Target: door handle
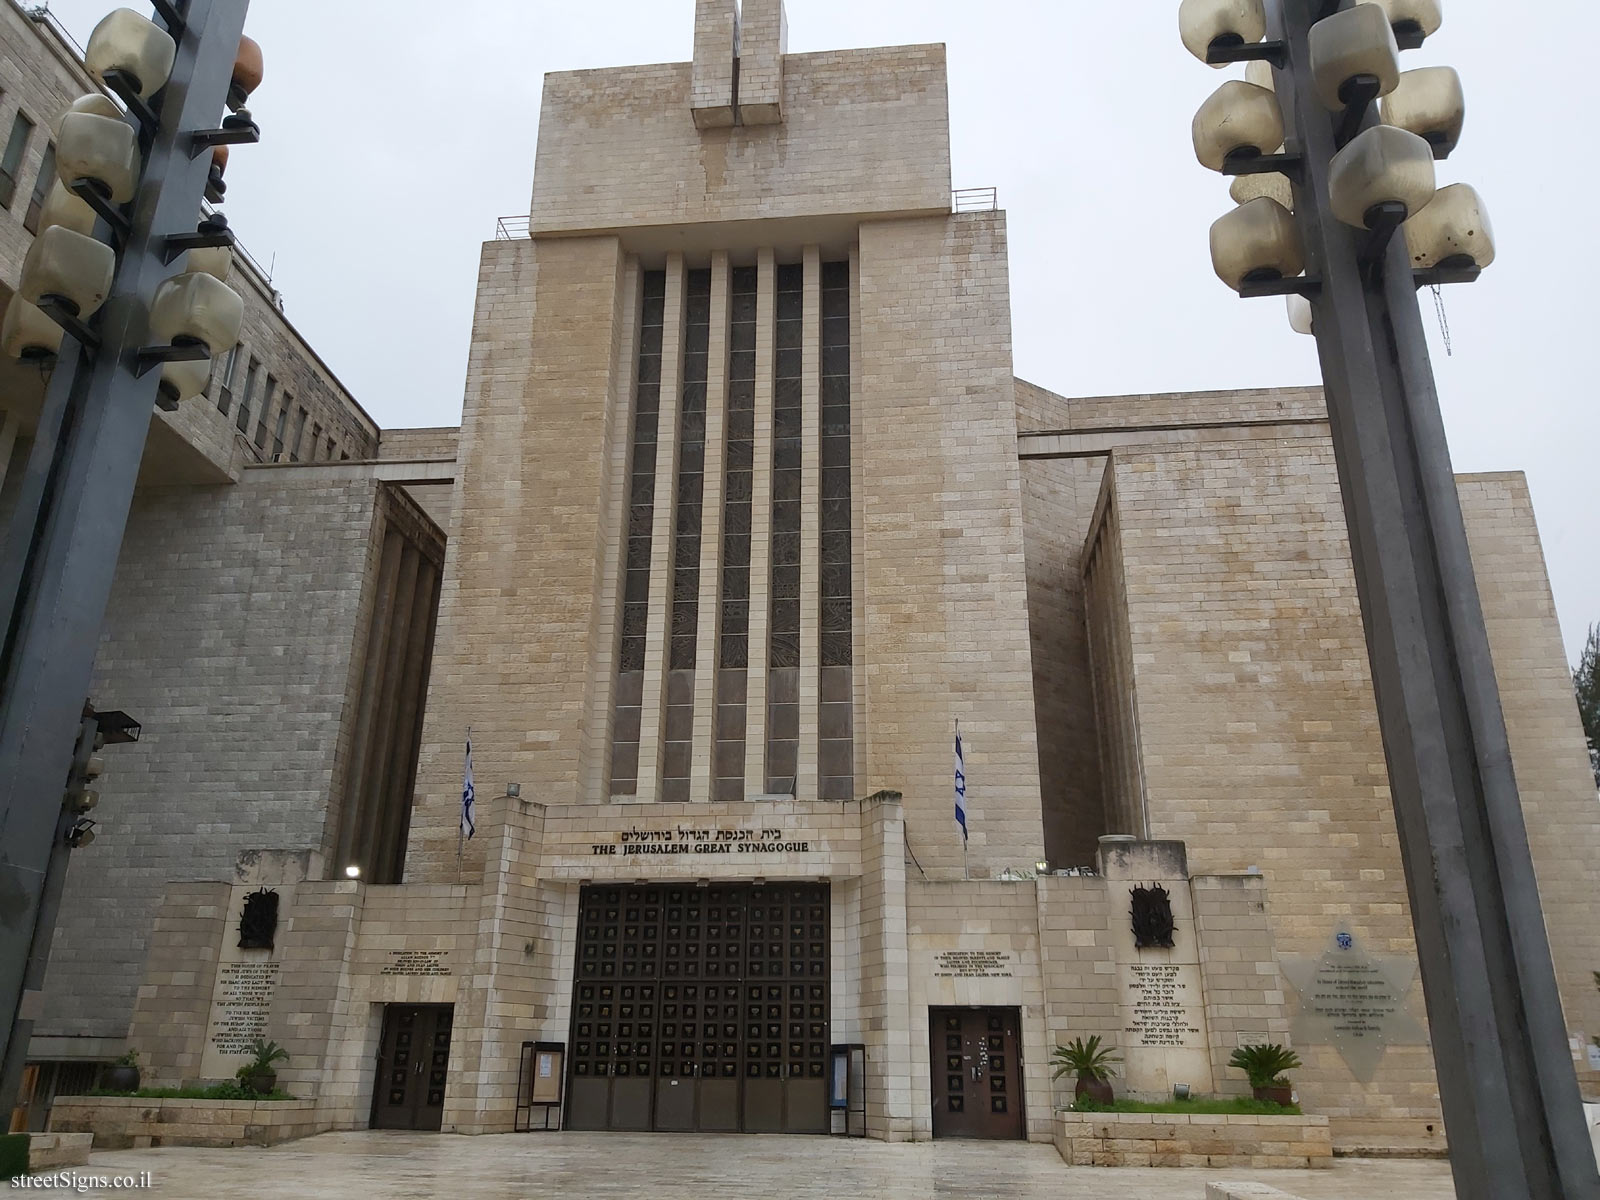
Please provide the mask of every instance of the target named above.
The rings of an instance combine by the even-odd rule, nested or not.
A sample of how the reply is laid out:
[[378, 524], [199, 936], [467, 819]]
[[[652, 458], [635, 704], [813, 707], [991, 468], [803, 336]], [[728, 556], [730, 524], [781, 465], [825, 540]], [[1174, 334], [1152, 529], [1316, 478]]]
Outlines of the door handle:
[[414, 1074], [421, 1075], [423, 1068], [422, 1060], [419, 1057], [415, 1064], [414, 1070]]
[[977, 1080], [980, 1078], [981, 1068], [975, 1064], [971, 1069], [973, 1080]]

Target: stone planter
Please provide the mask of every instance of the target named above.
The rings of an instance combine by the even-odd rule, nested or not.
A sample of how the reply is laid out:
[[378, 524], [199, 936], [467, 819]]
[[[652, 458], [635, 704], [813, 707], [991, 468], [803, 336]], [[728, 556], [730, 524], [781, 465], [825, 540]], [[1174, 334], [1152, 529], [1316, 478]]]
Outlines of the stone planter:
[[272, 1146], [327, 1130], [332, 1122], [317, 1117], [315, 1099], [268, 1101], [122, 1097], [58, 1097], [50, 1115], [50, 1132], [93, 1133], [95, 1151], [168, 1145], [221, 1147], [240, 1146]]

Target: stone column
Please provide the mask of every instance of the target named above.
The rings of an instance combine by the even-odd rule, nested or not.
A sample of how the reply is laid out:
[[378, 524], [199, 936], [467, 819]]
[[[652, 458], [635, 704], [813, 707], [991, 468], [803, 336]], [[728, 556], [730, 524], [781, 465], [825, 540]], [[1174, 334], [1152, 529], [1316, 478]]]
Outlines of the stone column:
[[729, 264], [727, 252], [717, 251], [712, 258], [705, 437], [695, 687], [690, 794], [693, 801], [709, 801], [713, 794], [717, 677], [720, 664], [720, 630], [727, 402], [728, 398]]

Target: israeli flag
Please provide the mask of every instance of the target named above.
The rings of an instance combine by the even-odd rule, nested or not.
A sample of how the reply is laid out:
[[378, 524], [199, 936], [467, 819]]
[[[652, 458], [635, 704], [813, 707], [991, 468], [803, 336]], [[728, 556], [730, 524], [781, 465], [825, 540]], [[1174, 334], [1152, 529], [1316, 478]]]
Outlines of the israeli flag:
[[475, 832], [474, 810], [475, 791], [473, 779], [472, 756], [472, 745], [469, 732], [466, 744], [464, 779], [462, 794], [460, 822], [460, 833], [467, 839], [472, 838]]
[[955, 809], [956, 820], [961, 829], [965, 845], [968, 836], [966, 806], [966, 775], [963, 745], [959, 729], [959, 722], [956, 728], [954, 763]]

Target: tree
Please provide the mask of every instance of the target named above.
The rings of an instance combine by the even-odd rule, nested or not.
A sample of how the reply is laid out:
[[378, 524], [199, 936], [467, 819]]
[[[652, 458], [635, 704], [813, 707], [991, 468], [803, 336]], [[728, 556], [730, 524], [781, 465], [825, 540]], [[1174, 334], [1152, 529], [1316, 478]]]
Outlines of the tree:
[[1600, 624], [1590, 626], [1586, 644], [1574, 673], [1574, 685], [1577, 702], [1588, 743], [1590, 759], [1597, 787], [1600, 787]]

